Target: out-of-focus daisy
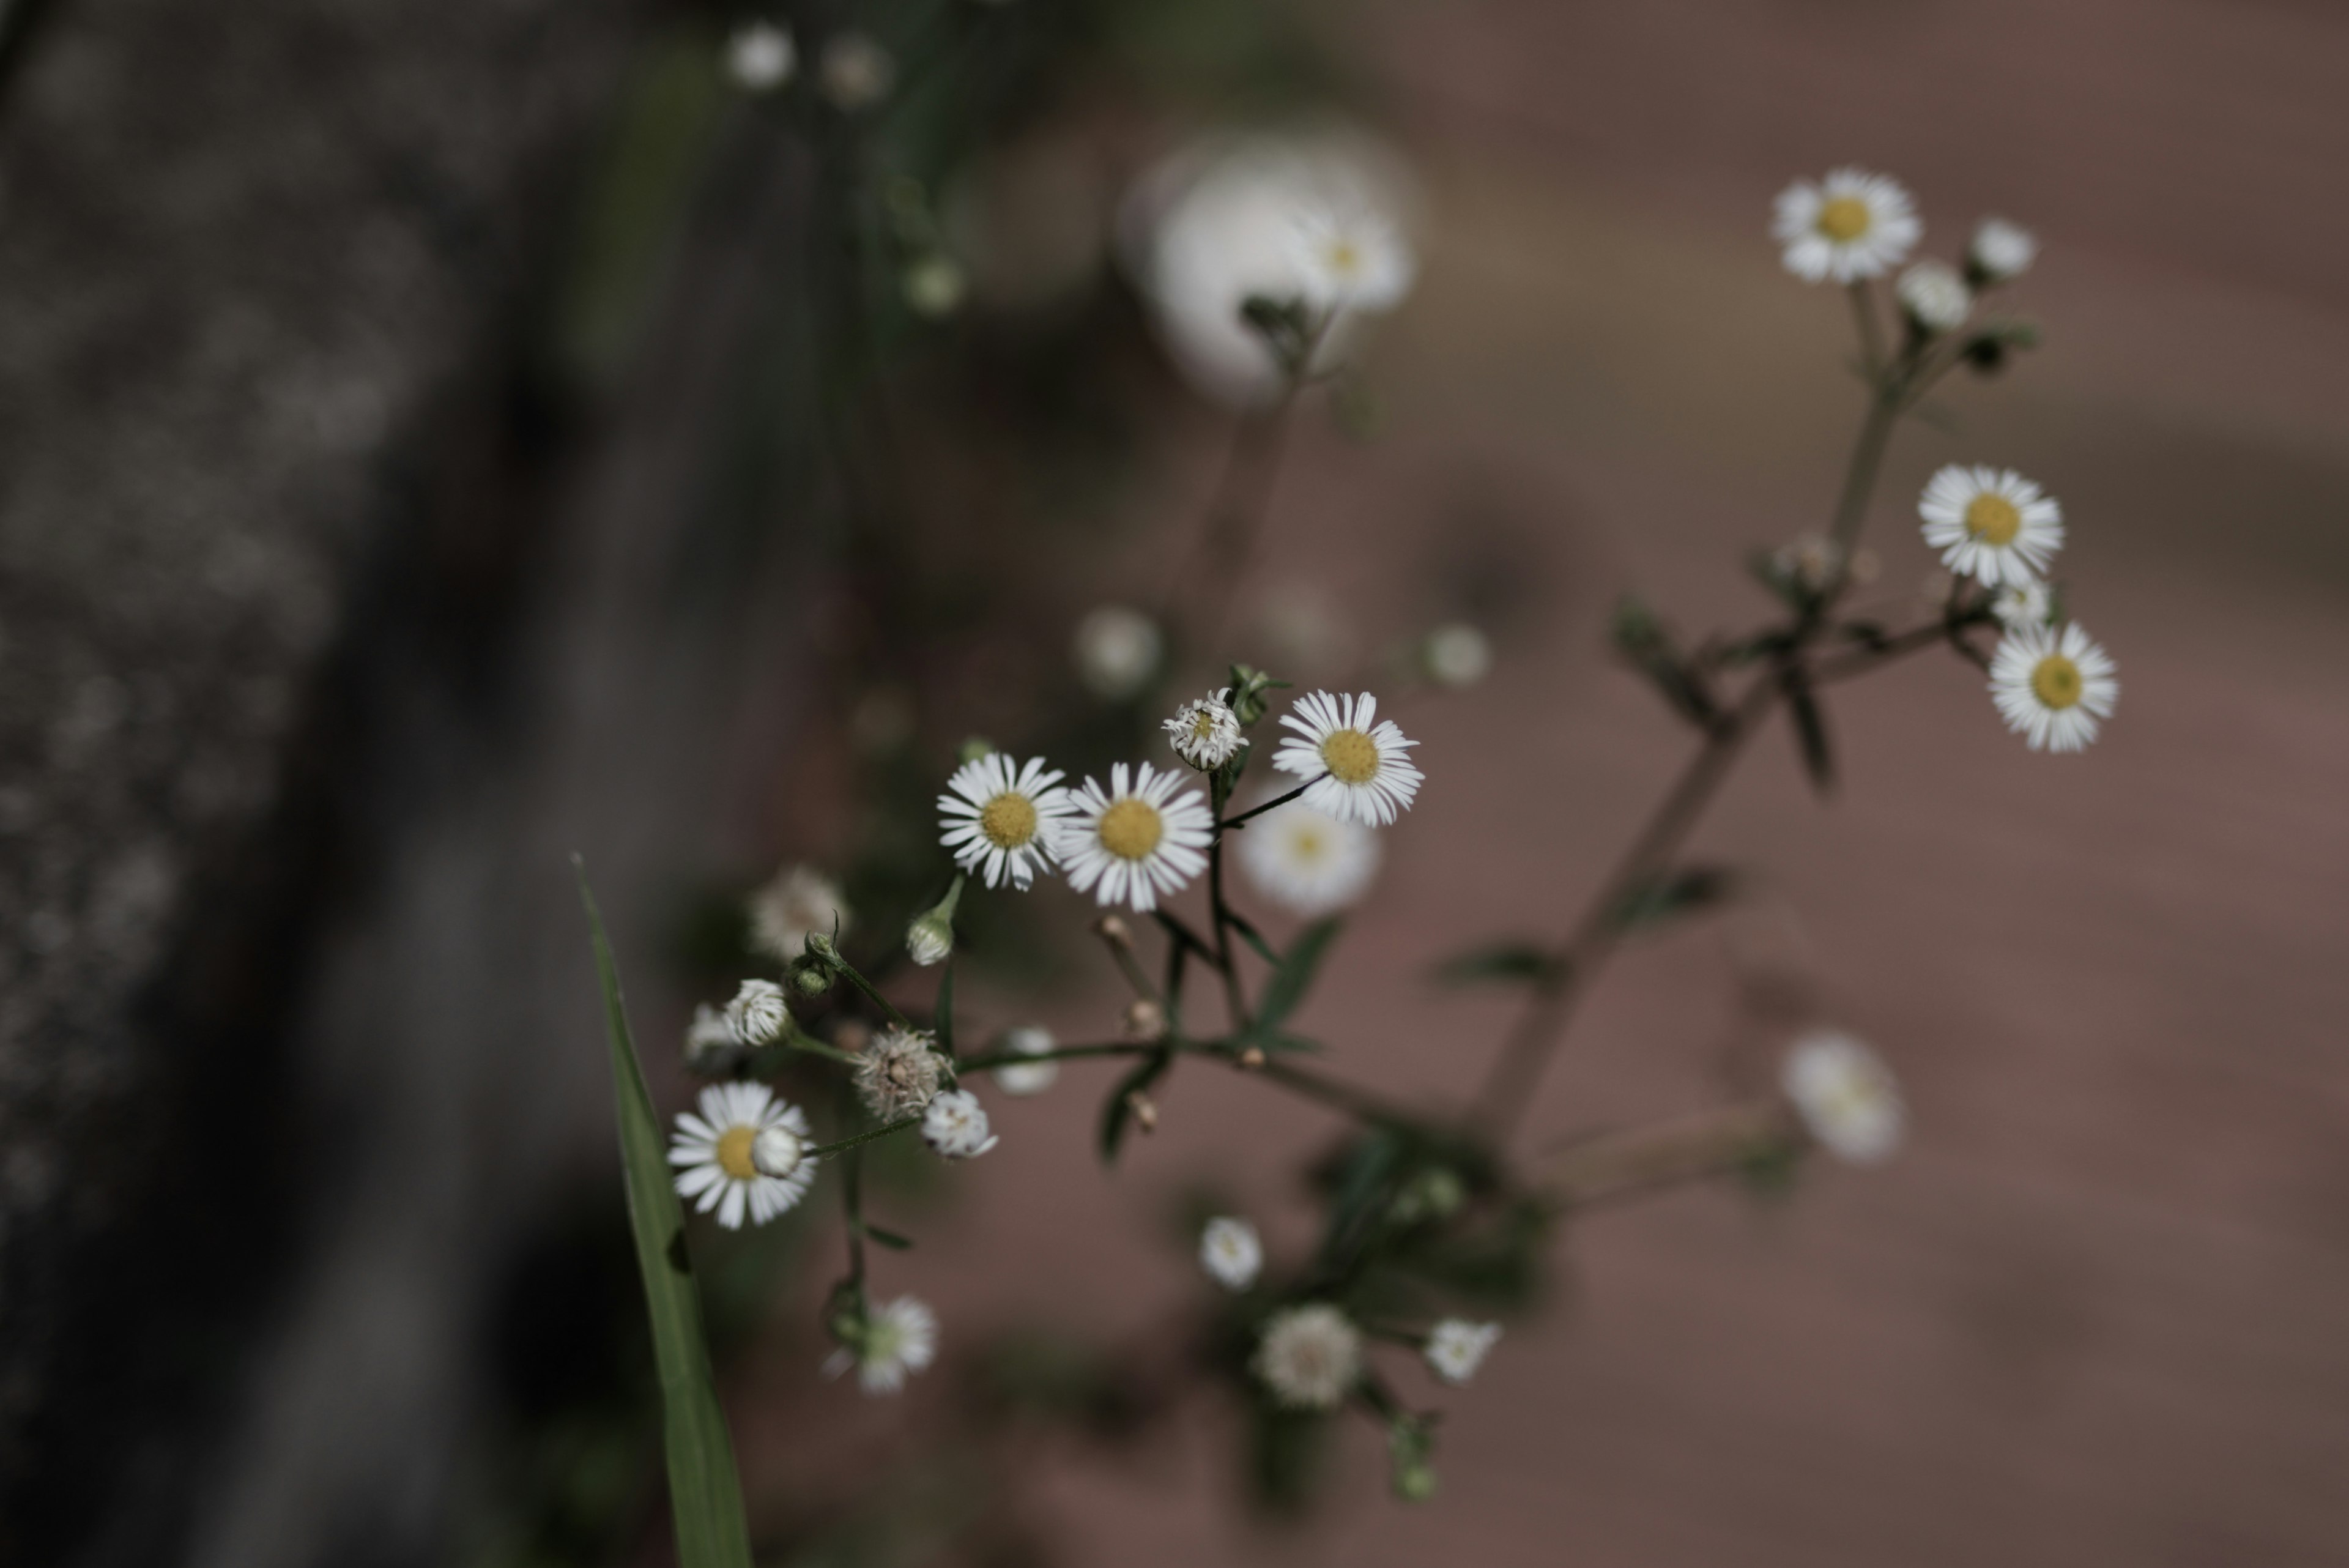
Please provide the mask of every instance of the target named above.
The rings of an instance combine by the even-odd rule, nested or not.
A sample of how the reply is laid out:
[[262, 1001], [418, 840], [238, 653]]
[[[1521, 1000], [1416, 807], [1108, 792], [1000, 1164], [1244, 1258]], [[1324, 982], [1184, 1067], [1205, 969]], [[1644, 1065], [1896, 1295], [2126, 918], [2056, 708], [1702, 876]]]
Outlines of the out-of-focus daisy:
[[1247, 1220], [1232, 1217], [1218, 1217], [1209, 1220], [1203, 1230], [1198, 1258], [1204, 1270], [1216, 1282], [1231, 1291], [1244, 1291], [1257, 1280], [1262, 1266], [1262, 1248], [1257, 1231]]
[[1270, 901], [1300, 917], [1315, 918], [1351, 904], [1365, 890], [1379, 867], [1381, 852], [1375, 829], [1329, 815], [1299, 799], [1278, 807], [1249, 822], [1237, 837], [1240, 861], [1253, 886]]
[[762, 953], [786, 962], [801, 957], [809, 934], [846, 935], [853, 919], [836, 884], [810, 866], [787, 867], [751, 897], [749, 905], [750, 946]]
[[2030, 579], [2018, 583], [2012, 583], [1997, 591], [1991, 602], [1992, 612], [2002, 624], [2009, 628], [2045, 626], [2053, 611], [2052, 592], [2044, 581]]
[[2025, 735], [2032, 751], [2078, 752], [2096, 738], [2101, 722], [2112, 716], [2118, 691], [2116, 662], [2075, 623], [2057, 628], [2023, 626], [2011, 628], [2000, 642], [1992, 660], [1989, 686], [1997, 707], [2012, 729]]
[[1964, 325], [1972, 306], [1972, 291], [1956, 270], [1939, 261], [1928, 260], [1915, 264], [1903, 272], [1895, 286], [1896, 297], [1909, 318], [1924, 333], [1934, 336], [1947, 334]]
[[986, 1112], [975, 1094], [964, 1089], [940, 1091], [932, 1098], [925, 1111], [921, 1135], [933, 1152], [946, 1158], [970, 1158], [993, 1149], [1000, 1139], [991, 1134]]
[[1879, 1163], [1897, 1149], [1905, 1133], [1906, 1111], [1896, 1080], [1881, 1060], [1861, 1042], [1841, 1032], [1818, 1031], [1801, 1038], [1790, 1050], [1782, 1067], [1781, 1085], [1811, 1136], [1835, 1157], [1854, 1164]]
[[1389, 214], [1357, 199], [1341, 198], [1305, 204], [1294, 216], [1290, 239], [1293, 258], [1309, 303], [1322, 311], [1356, 310], [1376, 313], [1392, 309], [1409, 292], [1416, 273], [1416, 257], [1402, 230]]
[[1942, 566], [1960, 576], [1971, 576], [1988, 587], [2031, 581], [2040, 576], [2065, 537], [2060, 505], [2035, 483], [2013, 471], [1953, 463], [1941, 469], [1930, 478], [1918, 504], [1925, 543], [1941, 552]]
[[752, 1223], [762, 1224], [796, 1206], [811, 1186], [812, 1173], [805, 1154], [811, 1130], [802, 1110], [777, 1099], [763, 1084], [738, 1083], [705, 1086], [698, 1098], [698, 1113], [679, 1113], [668, 1155], [678, 1196], [697, 1201], [698, 1212], [715, 1212], [719, 1225], [739, 1230], [747, 1213]]
[[939, 1090], [946, 1064], [935, 1048], [930, 1033], [892, 1026], [872, 1040], [859, 1054], [851, 1078], [867, 1107], [880, 1121], [895, 1121], [926, 1108]]
[[1882, 275], [1905, 260], [1922, 233], [1909, 192], [1891, 178], [1849, 167], [1835, 171], [1816, 184], [1799, 180], [1776, 198], [1773, 234], [1782, 244], [1785, 267], [1808, 282], [1833, 281], [1841, 285]]
[[1139, 693], [1157, 671], [1164, 648], [1164, 638], [1155, 622], [1129, 607], [1102, 606], [1088, 613], [1079, 624], [1074, 639], [1075, 666], [1081, 681], [1092, 694], [1110, 701], [1123, 701]]
[[1206, 849], [1213, 837], [1213, 818], [1197, 792], [1175, 793], [1185, 775], [1174, 771], [1158, 772], [1145, 763], [1112, 765], [1108, 790], [1089, 777], [1075, 795], [1076, 812], [1059, 826], [1054, 851], [1075, 891], [1094, 892], [1100, 905], [1125, 903], [1139, 912], [1155, 909], [1159, 895], [1177, 892], [1206, 866]]
[[819, 64], [820, 84], [826, 98], [840, 110], [854, 111], [872, 107], [886, 98], [895, 82], [895, 59], [883, 46], [865, 34], [851, 31], [834, 35], [823, 45]]
[[1457, 1386], [1468, 1382], [1502, 1334], [1500, 1324], [1476, 1324], [1454, 1317], [1438, 1323], [1429, 1334], [1423, 1351], [1429, 1366], [1444, 1381]]
[[1008, 880], [1022, 889], [1029, 887], [1039, 870], [1048, 870], [1054, 826], [1071, 814], [1070, 791], [1058, 786], [1064, 774], [1035, 758], [1021, 763], [1002, 753], [990, 753], [958, 767], [936, 802], [941, 814], [942, 843], [966, 870], [978, 872], [991, 889]]
[[1340, 819], [1376, 826], [1392, 822], [1400, 810], [1408, 809], [1424, 776], [1405, 754], [1416, 742], [1406, 739], [1392, 721], [1376, 721], [1376, 698], [1370, 693], [1341, 697], [1321, 691], [1300, 699], [1280, 722], [1298, 732], [1284, 742], [1273, 763], [1281, 771], [1316, 780], [1301, 798], [1308, 805]]
[[728, 1004], [723, 1014], [726, 1024], [737, 1041], [745, 1045], [761, 1046], [771, 1044], [782, 1033], [788, 1019], [783, 991], [772, 982], [761, 980], [743, 981], [736, 996]]
[[1204, 772], [1220, 767], [1245, 744], [1240, 723], [1228, 703], [1230, 689], [1222, 687], [1182, 706], [1164, 725], [1174, 749], [1186, 763]]
[[[1047, 1060], [1007, 1064], [994, 1069], [995, 1083], [1006, 1094], [1019, 1097], [1044, 1093], [1056, 1082], [1061, 1066], [1056, 1060]], [[1058, 1047], [1051, 1032], [1035, 1024], [1012, 1028], [1002, 1036], [1000, 1049], [1028, 1056], [1046, 1056]]]
[[698, 1072], [713, 1070], [740, 1052], [740, 1043], [721, 1011], [703, 1002], [698, 1005], [686, 1032], [685, 1054], [688, 1069]]
[[1359, 1379], [1362, 1365], [1361, 1334], [1338, 1308], [1325, 1303], [1309, 1303], [1277, 1313], [1266, 1324], [1251, 1366], [1279, 1404], [1297, 1408], [1330, 1410], [1341, 1403]]
[[932, 252], [916, 259], [904, 269], [900, 280], [901, 292], [909, 308], [921, 317], [936, 321], [952, 315], [962, 302], [968, 287], [963, 271], [951, 257]]
[[858, 1344], [835, 1350], [824, 1365], [825, 1375], [835, 1377], [854, 1366], [864, 1393], [874, 1396], [895, 1394], [902, 1389], [909, 1374], [926, 1369], [936, 1359], [939, 1324], [931, 1308], [914, 1296], [905, 1295], [885, 1303], [870, 1313], [855, 1331]]
[[796, 50], [791, 35], [784, 29], [768, 21], [752, 21], [737, 27], [729, 37], [726, 53], [727, 73], [738, 87], [749, 92], [766, 92], [780, 87], [789, 80], [796, 65]]
[[1455, 623], [1438, 628], [1427, 636], [1421, 647], [1421, 662], [1429, 677], [1443, 686], [1464, 689], [1479, 683], [1489, 672], [1494, 659], [1490, 641], [1480, 628], [1465, 623]]
[[2022, 275], [2033, 264], [2039, 244], [2031, 231], [1996, 216], [1984, 218], [1972, 235], [1967, 256], [1969, 271], [1983, 284], [2002, 283]]

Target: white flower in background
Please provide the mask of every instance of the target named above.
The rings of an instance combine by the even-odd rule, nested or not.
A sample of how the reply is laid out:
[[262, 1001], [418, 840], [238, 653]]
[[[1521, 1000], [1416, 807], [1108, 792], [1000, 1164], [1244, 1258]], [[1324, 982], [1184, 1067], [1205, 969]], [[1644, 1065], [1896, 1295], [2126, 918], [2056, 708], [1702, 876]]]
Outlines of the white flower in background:
[[1172, 770], [1161, 772], [1145, 763], [1112, 765], [1108, 790], [1089, 777], [1076, 795], [1076, 813], [1059, 828], [1054, 850], [1074, 891], [1095, 893], [1100, 905], [1125, 903], [1137, 911], [1154, 909], [1159, 895], [1176, 892], [1204, 869], [1214, 826], [1209, 809], [1197, 792], [1175, 793], [1185, 775]]
[[688, 1067], [697, 1069], [739, 1049], [740, 1043], [722, 1012], [706, 1003], [698, 1003], [686, 1033], [685, 1054]]
[[1182, 706], [1163, 726], [1178, 755], [1194, 767], [1206, 773], [1224, 765], [1245, 743], [1240, 724], [1229, 704], [1230, 688], [1220, 688]]
[[[667, 1161], [678, 1168], [674, 1179], [677, 1192], [705, 1214], [716, 1210], [719, 1224], [739, 1230], [747, 1212], [752, 1223], [762, 1224], [793, 1208], [807, 1192], [812, 1176], [802, 1156], [811, 1129], [801, 1109], [777, 1099], [763, 1084], [740, 1083], [705, 1086], [698, 1098], [698, 1113], [679, 1113]], [[772, 1159], [765, 1165], [757, 1158], [762, 1141]]]
[[1985, 218], [1976, 229], [1967, 254], [1970, 268], [1986, 283], [2006, 282], [2028, 270], [2037, 255], [2038, 242], [2031, 231], [1996, 216]]
[[1137, 694], [1155, 674], [1164, 650], [1164, 637], [1155, 623], [1142, 613], [1122, 606], [1102, 606], [1088, 613], [1079, 624], [1074, 641], [1074, 659], [1080, 680], [1090, 692], [1105, 701], [1123, 701]]
[[976, 1095], [968, 1091], [957, 1089], [940, 1092], [931, 1099], [925, 1112], [921, 1131], [924, 1140], [936, 1154], [947, 1158], [970, 1158], [989, 1151], [1000, 1140], [990, 1134], [988, 1119]]
[[882, 1031], [859, 1054], [851, 1077], [863, 1101], [874, 1116], [884, 1122], [895, 1121], [926, 1108], [938, 1092], [945, 1064], [927, 1033], [892, 1027]]
[[1925, 260], [1909, 266], [1900, 276], [1894, 286], [1897, 298], [1910, 319], [1928, 335], [1943, 335], [1963, 326], [1972, 307], [1972, 292], [1958, 272], [1940, 261]]
[[757, 950], [786, 963], [802, 956], [807, 936], [815, 933], [844, 936], [852, 925], [851, 914], [836, 885], [815, 869], [803, 865], [787, 867], [752, 896], [748, 905], [750, 945]]
[[1809, 283], [1833, 280], [1840, 285], [1879, 276], [1904, 261], [1922, 234], [1910, 194], [1893, 179], [1848, 167], [1833, 171], [1817, 184], [1799, 180], [1777, 197], [1772, 234], [1784, 246], [1783, 259], [1785, 268]]
[[2008, 628], [2023, 627], [2044, 627], [2053, 613], [2052, 593], [2045, 583], [2035, 578], [2017, 583], [2012, 583], [1997, 591], [1991, 602], [1992, 613]]
[[2118, 691], [2115, 661], [2074, 622], [2058, 628], [2025, 626], [2010, 628], [1994, 652], [1990, 671], [1990, 691], [2011, 729], [2026, 735], [2031, 750], [2080, 751], [2097, 737], [2100, 722], [2112, 716]]
[[937, 797], [943, 844], [966, 871], [978, 872], [990, 889], [1008, 881], [1024, 890], [1039, 872], [1050, 870], [1051, 838], [1056, 826], [1074, 810], [1068, 789], [1058, 787], [1064, 775], [1036, 758], [1022, 763], [1003, 753], [992, 753], [962, 764], [947, 783], [947, 793]]
[[1895, 1078], [1878, 1056], [1858, 1040], [1840, 1032], [1820, 1031], [1803, 1037], [1791, 1049], [1782, 1067], [1782, 1087], [1811, 1136], [1835, 1157], [1854, 1164], [1873, 1164], [1889, 1158], [1898, 1147], [1905, 1133], [1906, 1112]]
[[1464, 1385], [1473, 1376], [1503, 1332], [1499, 1324], [1474, 1324], [1459, 1318], [1441, 1320], [1431, 1331], [1423, 1347], [1424, 1357], [1434, 1373], [1446, 1383]]
[[768, 21], [752, 21], [737, 27], [727, 41], [726, 64], [729, 76], [739, 88], [750, 92], [766, 92], [780, 87], [789, 80], [796, 66], [796, 48], [789, 32]]
[[2035, 483], [2013, 471], [1981, 465], [1948, 465], [1933, 474], [1918, 504], [1925, 543], [1941, 552], [1941, 565], [1961, 576], [1973, 576], [1988, 587], [2036, 580], [2065, 540], [2060, 504]]
[[1408, 285], [1412, 197], [1407, 181], [1391, 155], [1357, 135], [1327, 132], [1288, 137], [1216, 138], [1185, 149], [1148, 171], [1127, 193], [1118, 221], [1120, 252], [1151, 313], [1153, 325], [1178, 370], [1200, 393], [1227, 405], [1247, 407], [1279, 395], [1282, 370], [1263, 337], [1241, 317], [1247, 298], [1304, 299], [1318, 293], [1302, 252], [1317, 214], [1346, 214], [1345, 228], [1365, 243], [1350, 264], [1357, 271], [1376, 254], [1382, 256], [1377, 287], [1356, 297], [1322, 339], [1312, 368], [1323, 370], [1341, 361], [1354, 329], [1373, 306], [1368, 300], [1396, 289], [1394, 258], [1402, 260], [1401, 283]]
[[825, 1375], [835, 1377], [855, 1366], [864, 1393], [874, 1396], [895, 1394], [902, 1389], [908, 1375], [927, 1368], [936, 1357], [938, 1324], [932, 1309], [916, 1298], [906, 1294], [881, 1305], [870, 1314], [859, 1331], [860, 1343], [854, 1348], [842, 1347], [826, 1359]]
[[[1061, 1067], [1056, 1060], [1041, 1060], [1030, 1063], [1013, 1064], [995, 1068], [993, 1075], [998, 1085], [1007, 1096], [1026, 1096], [1044, 1093], [1056, 1082]], [[1046, 1057], [1058, 1047], [1053, 1033], [1039, 1025], [1025, 1025], [1009, 1030], [1001, 1039], [1001, 1050], [1029, 1056]]]
[[1416, 257], [1406, 236], [1392, 216], [1373, 207], [1353, 202], [1337, 201], [1306, 204], [1295, 214], [1289, 238], [1292, 256], [1307, 302], [1319, 311], [1356, 310], [1379, 314], [1394, 308], [1409, 292], [1416, 274]]
[[722, 1017], [738, 1043], [759, 1047], [771, 1044], [781, 1035], [789, 1019], [783, 992], [779, 985], [761, 980], [745, 980], [734, 998], [728, 1004]]
[[1386, 826], [1411, 805], [1424, 776], [1404, 753], [1417, 743], [1405, 738], [1392, 721], [1375, 721], [1376, 698], [1369, 693], [1342, 698], [1322, 691], [1301, 698], [1280, 722], [1298, 734], [1284, 741], [1273, 763], [1279, 771], [1316, 780], [1301, 797], [1306, 804], [1339, 818], [1369, 826]]
[[1362, 1343], [1360, 1332], [1337, 1308], [1324, 1303], [1313, 1303], [1280, 1311], [1267, 1322], [1251, 1366], [1279, 1403], [1292, 1407], [1326, 1410], [1336, 1407], [1352, 1389], [1362, 1369]]
[[1284, 805], [1249, 822], [1236, 836], [1240, 862], [1252, 885], [1262, 896], [1292, 914], [1310, 919], [1352, 904], [1366, 889], [1379, 868], [1382, 852], [1374, 829], [1330, 815], [1299, 800]]
[[851, 31], [834, 35], [823, 45], [819, 67], [822, 88], [826, 98], [838, 109], [850, 112], [868, 108], [885, 99], [895, 84], [896, 70], [895, 59], [885, 48], [865, 34]]
[[1259, 1237], [1254, 1226], [1245, 1219], [1226, 1217], [1211, 1218], [1203, 1230], [1199, 1252], [1201, 1266], [1213, 1279], [1228, 1290], [1242, 1292], [1255, 1282], [1262, 1267], [1262, 1251]]
[[909, 309], [928, 319], [943, 319], [958, 309], [968, 288], [963, 270], [948, 256], [934, 253], [916, 258], [903, 270], [900, 282], [902, 295]]
[[1455, 623], [1438, 628], [1428, 635], [1421, 648], [1421, 661], [1429, 677], [1443, 686], [1464, 689], [1481, 682], [1489, 672], [1494, 659], [1490, 641], [1480, 628], [1465, 623]]

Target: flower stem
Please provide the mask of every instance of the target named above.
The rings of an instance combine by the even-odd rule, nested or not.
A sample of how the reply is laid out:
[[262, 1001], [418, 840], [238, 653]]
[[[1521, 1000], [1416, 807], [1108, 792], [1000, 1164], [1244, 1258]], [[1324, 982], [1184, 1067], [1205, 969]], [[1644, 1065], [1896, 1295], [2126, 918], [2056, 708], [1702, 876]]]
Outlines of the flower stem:
[[1249, 820], [1295, 800], [1314, 785], [1330, 775], [1325, 772], [1277, 797], [1230, 818], [1218, 821], [1216, 826], [1218, 833], [1226, 829], [1242, 827]]
[[807, 1158], [818, 1158], [857, 1148], [861, 1146], [919, 1126], [923, 1118], [917, 1115], [902, 1118], [832, 1143], [817, 1146], [805, 1151]]

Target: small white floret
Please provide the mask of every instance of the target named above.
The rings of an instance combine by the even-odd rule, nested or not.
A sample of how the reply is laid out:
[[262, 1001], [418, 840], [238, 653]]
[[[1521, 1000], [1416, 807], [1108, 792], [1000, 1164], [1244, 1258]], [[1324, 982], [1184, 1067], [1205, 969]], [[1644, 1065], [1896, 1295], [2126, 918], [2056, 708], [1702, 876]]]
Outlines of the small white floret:
[[1157, 625], [1146, 616], [1126, 607], [1112, 605], [1094, 608], [1078, 625], [1074, 641], [1075, 663], [1080, 680], [1091, 693], [1105, 701], [1121, 701], [1138, 694], [1156, 673], [1164, 649], [1164, 638]]
[[939, 1092], [931, 1099], [925, 1112], [920, 1134], [933, 1152], [946, 1158], [970, 1158], [993, 1149], [999, 1139], [990, 1134], [988, 1118], [975, 1093], [957, 1089]]
[[1972, 292], [1958, 271], [1939, 261], [1925, 260], [1909, 266], [1894, 286], [1897, 298], [1910, 320], [1925, 334], [1940, 337], [1963, 326], [1972, 307]]
[[1978, 225], [1968, 250], [1969, 265], [1987, 283], [2006, 282], [2028, 270], [2035, 260], [2039, 246], [2035, 235], [2029, 230], [1999, 217], [1987, 217]]
[[1478, 1324], [1455, 1318], [1440, 1321], [1430, 1333], [1423, 1350], [1431, 1369], [1444, 1381], [1459, 1386], [1470, 1380], [1501, 1334], [1501, 1324], [1489, 1323]]
[[902, 1389], [909, 1374], [926, 1369], [936, 1359], [938, 1339], [938, 1321], [927, 1304], [907, 1294], [883, 1304], [872, 1312], [857, 1330], [858, 1344], [835, 1351], [823, 1366], [826, 1376], [836, 1376], [854, 1366], [861, 1388], [868, 1396], [894, 1395]]
[[1199, 1253], [1200, 1264], [1211, 1277], [1230, 1291], [1243, 1291], [1255, 1282], [1260, 1272], [1263, 1259], [1260, 1241], [1254, 1226], [1245, 1219], [1231, 1217], [1212, 1218], [1203, 1230]]
[[1361, 1334], [1338, 1308], [1325, 1303], [1311, 1303], [1278, 1312], [1266, 1323], [1251, 1366], [1278, 1403], [1295, 1408], [1326, 1410], [1337, 1407], [1358, 1383], [1362, 1368]]
[[1792, 1047], [1782, 1068], [1782, 1087], [1813, 1138], [1837, 1158], [1856, 1164], [1880, 1163], [1898, 1149], [1906, 1130], [1906, 1110], [1895, 1078], [1878, 1057], [1858, 1040], [1840, 1032], [1822, 1031], [1805, 1036]]
[[796, 65], [796, 50], [791, 33], [771, 22], [754, 21], [737, 27], [728, 40], [726, 57], [728, 74], [738, 87], [749, 92], [769, 92], [788, 82]]

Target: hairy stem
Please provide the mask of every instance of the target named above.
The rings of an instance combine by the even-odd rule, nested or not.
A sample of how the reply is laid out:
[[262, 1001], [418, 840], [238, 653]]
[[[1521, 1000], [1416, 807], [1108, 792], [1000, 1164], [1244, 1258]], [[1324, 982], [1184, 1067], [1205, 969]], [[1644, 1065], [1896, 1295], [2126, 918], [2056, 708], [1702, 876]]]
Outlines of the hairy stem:
[[1579, 1209], [1720, 1174], [1755, 1158], [1799, 1143], [1803, 1134], [1783, 1103], [1766, 1101], [1722, 1106], [1659, 1124], [1577, 1142], [1551, 1158], [1546, 1190], [1565, 1206]]

